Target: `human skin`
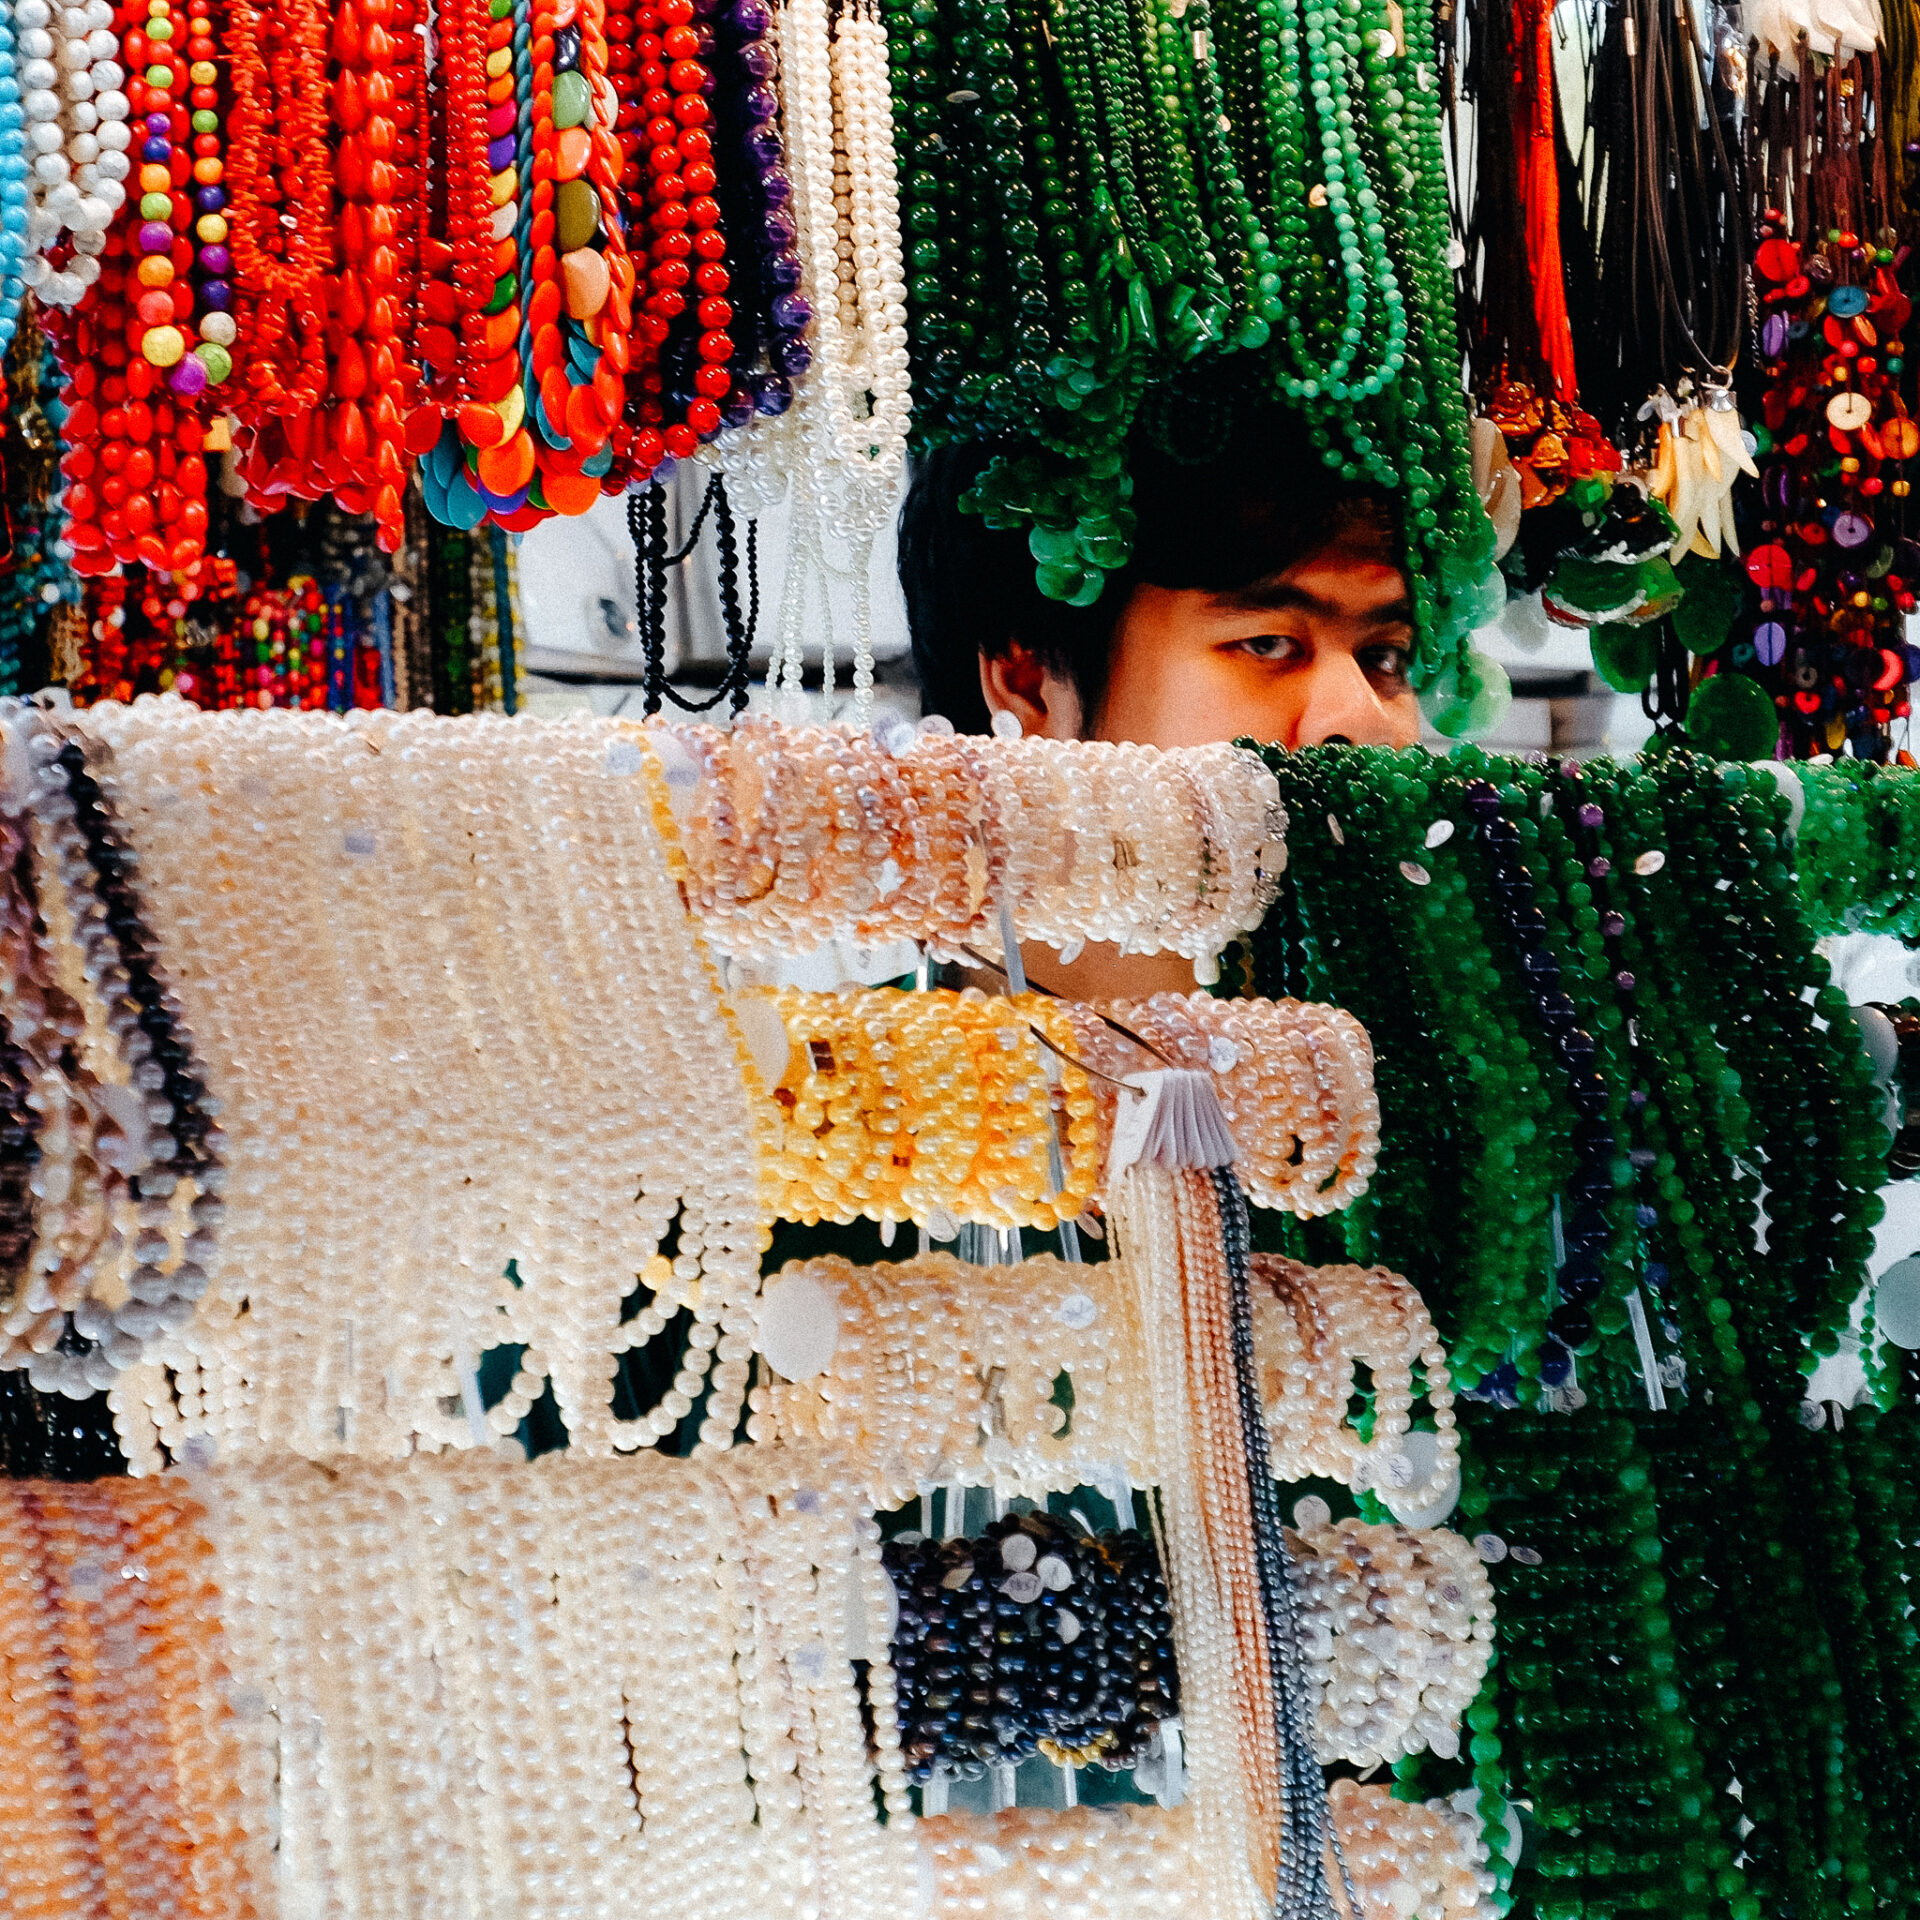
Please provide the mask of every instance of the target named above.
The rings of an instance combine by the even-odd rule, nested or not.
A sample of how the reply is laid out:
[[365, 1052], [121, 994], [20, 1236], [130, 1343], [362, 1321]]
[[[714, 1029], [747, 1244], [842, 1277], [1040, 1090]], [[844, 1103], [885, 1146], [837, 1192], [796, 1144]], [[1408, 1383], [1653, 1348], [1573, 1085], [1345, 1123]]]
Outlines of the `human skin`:
[[[1419, 740], [1419, 708], [1406, 674], [1413, 635], [1406, 579], [1398, 568], [1368, 554], [1335, 547], [1318, 551], [1281, 573], [1225, 595], [1141, 585], [1133, 590], [1114, 628], [1106, 686], [1090, 724], [1075, 687], [1022, 646], [980, 660], [982, 690], [990, 712], [1011, 714], [1026, 734], [1181, 746], [1246, 737], [1293, 747], [1337, 743], [1407, 746]], [[1080, 998], [1139, 997], [1161, 990], [1192, 991], [1192, 966], [1175, 955], [1122, 955], [1110, 946], [1092, 945], [1068, 968], [1045, 946], [1022, 949], [1029, 976], [1039, 985]]]

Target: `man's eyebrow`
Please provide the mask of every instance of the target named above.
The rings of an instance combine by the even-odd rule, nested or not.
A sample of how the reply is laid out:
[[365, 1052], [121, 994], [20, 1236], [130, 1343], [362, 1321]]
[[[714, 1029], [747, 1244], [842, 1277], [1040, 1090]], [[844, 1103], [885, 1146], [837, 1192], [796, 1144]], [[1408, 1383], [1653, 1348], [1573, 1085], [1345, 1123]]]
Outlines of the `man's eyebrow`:
[[1227, 610], [1280, 612], [1297, 611], [1330, 620], [1363, 621], [1372, 628], [1411, 624], [1414, 615], [1411, 601], [1404, 595], [1381, 606], [1355, 614], [1282, 579], [1261, 581], [1213, 596], [1215, 605]]

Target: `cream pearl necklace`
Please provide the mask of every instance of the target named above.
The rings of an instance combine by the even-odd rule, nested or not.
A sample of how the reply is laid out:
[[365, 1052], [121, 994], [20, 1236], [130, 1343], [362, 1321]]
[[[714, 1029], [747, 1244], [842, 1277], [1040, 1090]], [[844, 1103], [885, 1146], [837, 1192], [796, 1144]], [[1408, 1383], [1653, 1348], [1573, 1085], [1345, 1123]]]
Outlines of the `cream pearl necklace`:
[[[804, 711], [801, 643], [812, 601], [839, 578], [853, 606], [853, 720], [861, 728], [870, 723], [873, 665], [868, 577], [875, 534], [896, 513], [903, 488], [910, 400], [903, 260], [886, 34], [868, 0], [845, 9], [830, 33], [826, 0], [783, 0], [773, 19], [783, 82], [783, 119], [804, 283], [811, 301], [813, 368], [800, 385], [794, 408], [790, 546], [771, 696], [777, 706]], [[819, 624], [827, 704], [834, 702], [832, 617]]]
[[877, 1530], [842, 1468], [814, 1451], [749, 1449], [710, 1461], [552, 1457], [528, 1467], [477, 1454], [316, 1467], [283, 1458], [219, 1467], [195, 1483], [207, 1520], [178, 1529], [183, 1547], [205, 1531], [231, 1683], [208, 1701], [235, 1700], [250, 1833], [276, 1835], [281, 1904], [436, 1916], [492, 1911], [624, 1910], [637, 1883], [668, 1920], [746, 1920], [811, 1912], [822, 1920], [891, 1920], [911, 1900], [912, 1826], [887, 1649]]
[[[172, 700], [90, 708], [72, 726], [114, 754], [119, 828], [140, 860], [141, 897], [231, 1136], [225, 1262], [191, 1322], [160, 1333], [150, 1361], [119, 1377], [115, 1411], [134, 1464], [150, 1468], [196, 1433], [217, 1441], [223, 1458], [263, 1445], [319, 1456], [475, 1443], [461, 1385], [490, 1347], [528, 1348], [496, 1432], [550, 1380], [576, 1449], [652, 1445], [710, 1390], [702, 1444], [728, 1445], [744, 1404], [760, 1255], [767, 1238], [769, 1110], [748, 1094], [754, 1073], [682, 904], [650, 761], [608, 724], [299, 714], [200, 715]], [[695, 1328], [662, 1402], [628, 1421], [612, 1413], [618, 1356], [662, 1333], [684, 1307]], [[339, 1205], [383, 1158], [405, 1169], [373, 1207]], [[623, 1320], [636, 1280], [653, 1298]]]
[[1281, 1857], [1280, 1801], [1270, 1672], [1247, 1517], [1220, 1514], [1220, 1497], [1238, 1476], [1244, 1502], [1245, 1464], [1233, 1451], [1218, 1457], [1207, 1417], [1210, 1406], [1232, 1423], [1231, 1397], [1222, 1404], [1212, 1379], [1191, 1376], [1187, 1359], [1207, 1352], [1193, 1345], [1176, 1185], [1180, 1176], [1158, 1167], [1134, 1167], [1117, 1182], [1110, 1209], [1114, 1240], [1137, 1285], [1160, 1454], [1156, 1532], [1172, 1607], [1196, 1845], [1209, 1913], [1241, 1920], [1271, 1920], [1281, 1877], [1293, 1864]]

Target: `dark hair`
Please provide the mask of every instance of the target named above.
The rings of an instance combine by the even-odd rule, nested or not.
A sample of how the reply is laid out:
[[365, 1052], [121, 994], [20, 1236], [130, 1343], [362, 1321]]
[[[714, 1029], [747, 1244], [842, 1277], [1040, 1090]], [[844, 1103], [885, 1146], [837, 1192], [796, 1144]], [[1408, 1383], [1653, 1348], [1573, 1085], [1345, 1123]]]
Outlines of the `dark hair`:
[[917, 462], [900, 521], [898, 564], [925, 711], [944, 715], [960, 731], [985, 732], [990, 718], [979, 685], [979, 656], [1001, 657], [1016, 643], [1075, 686], [1089, 724], [1103, 699], [1113, 630], [1135, 586], [1227, 593], [1281, 573], [1329, 546], [1345, 545], [1400, 558], [1399, 507], [1389, 494], [1338, 478], [1298, 428], [1283, 420], [1264, 419], [1213, 459], [1186, 464], [1148, 446], [1129, 451], [1137, 529], [1130, 564], [1110, 576], [1098, 601], [1075, 608], [1041, 594], [1025, 532], [994, 530], [958, 504], [998, 448], [990, 443], [940, 448]]

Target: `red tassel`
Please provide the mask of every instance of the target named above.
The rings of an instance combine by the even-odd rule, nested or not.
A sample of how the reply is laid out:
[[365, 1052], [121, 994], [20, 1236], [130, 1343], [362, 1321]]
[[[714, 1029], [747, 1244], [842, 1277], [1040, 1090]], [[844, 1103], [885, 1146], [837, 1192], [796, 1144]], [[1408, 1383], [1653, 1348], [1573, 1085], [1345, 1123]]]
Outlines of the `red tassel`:
[[1525, 215], [1526, 243], [1540, 353], [1559, 399], [1571, 403], [1578, 395], [1560, 239], [1558, 156], [1554, 120], [1554, 80], [1552, 60], [1552, 0], [1531, 0], [1517, 11], [1516, 23], [1524, 37], [1519, 49], [1519, 117], [1515, 128], [1518, 188]]

